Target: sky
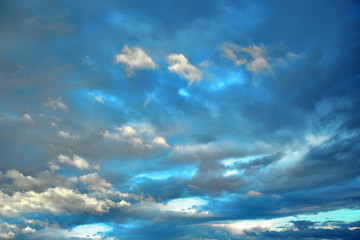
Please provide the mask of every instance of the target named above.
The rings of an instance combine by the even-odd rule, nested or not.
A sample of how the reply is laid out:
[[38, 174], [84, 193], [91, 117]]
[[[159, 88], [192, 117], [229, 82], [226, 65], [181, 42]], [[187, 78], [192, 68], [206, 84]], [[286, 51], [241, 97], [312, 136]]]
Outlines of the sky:
[[176, 1], [129, 0], [111, 1], [49, 1], [3, 0], [0, 6], [0, 239], [69, 239], [73, 240], [190, 239], [196, 240], [235, 239], [337, 239], [356, 240], [360, 235], [360, 20], [360, 3], [354, 0], [322, 1], [251, 0], [231, 1], [222, 0]]

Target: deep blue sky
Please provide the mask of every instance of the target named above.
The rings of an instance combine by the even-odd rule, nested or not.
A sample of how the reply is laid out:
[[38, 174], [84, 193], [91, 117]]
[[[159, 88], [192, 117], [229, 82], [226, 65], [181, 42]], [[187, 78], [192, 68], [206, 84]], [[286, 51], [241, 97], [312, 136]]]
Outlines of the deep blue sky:
[[360, 55], [360, 5], [358, 1], [228, 1], [222, 0], [182, 1], [14, 1], [0, 1], [0, 239], [199, 239], [358, 239], [360, 235]]

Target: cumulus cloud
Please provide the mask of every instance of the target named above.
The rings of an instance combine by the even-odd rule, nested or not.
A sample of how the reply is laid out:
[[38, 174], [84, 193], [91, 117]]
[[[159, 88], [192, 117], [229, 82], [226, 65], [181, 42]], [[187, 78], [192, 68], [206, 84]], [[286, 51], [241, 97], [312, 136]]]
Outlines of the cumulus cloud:
[[79, 214], [84, 213], [88, 213], [100, 215], [109, 211], [113, 207], [122, 207], [127, 205], [123, 199], [121, 202], [115, 202], [109, 199], [100, 200], [96, 198], [81, 193], [76, 190], [60, 187], [56, 187], [54, 188], [50, 188], [43, 192], [37, 193], [33, 191], [19, 192], [15, 192], [11, 195], [6, 194], [0, 190], [0, 203], [4, 206], [0, 210], [0, 215], [8, 217], [14, 217], [23, 214], [37, 212], [37, 213], [48, 212], [55, 214], [75, 213]]
[[125, 64], [128, 75], [129, 76], [132, 74], [135, 69], [147, 68], [148, 69], [155, 69], [156, 65], [152, 58], [145, 53], [141, 48], [137, 47], [129, 47], [125, 45], [122, 50], [122, 52], [115, 55], [115, 63], [118, 63]]
[[29, 114], [25, 113], [24, 113], [21, 118], [21, 119], [25, 121], [32, 122], [33, 120], [31, 116]]
[[[222, 49], [224, 52], [225, 57], [233, 61], [234, 65], [238, 66], [246, 64], [246, 68], [250, 71], [257, 73], [261, 72], [264, 69], [269, 69], [270, 67], [265, 57], [265, 53], [266, 51], [264, 46], [258, 46], [254, 45], [247, 47], [242, 47], [235, 44], [229, 43], [225, 44], [223, 44]], [[251, 58], [251, 60], [249, 60], [249, 55]]]
[[102, 103], [104, 104], [104, 100], [100, 97], [96, 96], [95, 99], [97, 102]]
[[74, 153], [73, 158], [71, 158], [65, 155], [61, 154], [54, 160], [49, 162], [49, 168], [53, 171], [59, 170], [60, 168], [59, 164], [65, 164], [70, 165], [82, 170], [89, 170], [93, 169], [98, 170], [100, 169], [100, 166], [98, 164], [94, 164], [92, 167], [88, 162], [88, 161], [75, 154]]
[[[79, 136], [73, 135], [68, 132], [63, 131], [59, 130], [61, 131], [58, 131], [58, 135], [64, 138], [69, 139], [79, 139]], [[54, 127], [58, 125], [52, 125], [54, 124], [50, 125]]]
[[105, 130], [99, 134], [105, 139], [115, 140], [135, 149], [142, 151], [151, 150], [157, 148], [168, 148], [170, 147], [166, 141], [165, 137], [157, 136], [152, 128], [146, 125], [138, 124], [136, 129], [134, 127], [126, 125], [122, 125], [116, 129], [119, 132], [113, 133], [109, 132], [111, 131]]
[[28, 176], [24, 176], [23, 173], [19, 172], [18, 170], [13, 169], [9, 170], [3, 176], [9, 179], [12, 179], [12, 183], [14, 187], [27, 190], [40, 191], [41, 191], [45, 189], [50, 186], [60, 186], [65, 184], [65, 180], [61, 177], [60, 176], [48, 171], [40, 172], [36, 174], [36, 177]]
[[68, 112], [68, 108], [67, 105], [62, 102], [62, 97], [55, 98], [49, 97], [47, 102], [45, 103], [44, 104], [45, 107], [47, 107], [51, 108], [55, 110], [58, 108], [59, 108], [66, 112], [67, 110]]
[[262, 193], [252, 190], [251, 190], [249, 191], [248, 191], [247, 195], [250, 196], [262, 196]]
[[27, 226], [23, 228], [16, 224], [10, 224], [6, 222], [2, 222], [1, 224], [0, 222], [0, 239], [14, 239], [16, 235], [23, 233], [24, 234], [31, 233], [35, 233], [36, 231], [37, 230], [28, 226]]
[[187, 85], [191, 85], [194, 81], [199, 82], [202, 80], [202, 71], [197, 68], [189, 63], [188, 59], [182, 54], [171, 54], [166, 57], [166, 61], [169, 65], [168, 70], [177, 74], [183, 77], [189, 81]]
[[95, 172], [85, 175], [81, 176], [78, 177], [79, 181], [84, 183], [88, 184], [88, 190], [93, 191], [100, 191], [104, 192], [109, 188], [113, 185], [112, 184], [107, 182], [106, 181], [106, 180], [102, 178]]

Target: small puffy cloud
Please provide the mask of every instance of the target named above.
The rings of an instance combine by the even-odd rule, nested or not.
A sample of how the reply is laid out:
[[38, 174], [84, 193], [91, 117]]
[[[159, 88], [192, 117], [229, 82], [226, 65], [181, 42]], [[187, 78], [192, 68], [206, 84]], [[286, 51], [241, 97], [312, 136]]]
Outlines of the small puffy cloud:
[[112, 133], [107, 130], [100, 133], [101, 137], [102, 135], [104, 139], [112, 139], [120, 142], [130, 146], [131, 147], [140, 151], [144, 151], [162, 147], [168, 148], [169, 146], [164, 138], [156, 135], [153, 128], [144, 124], [137, 124], [136, 130], [133, 126], [122, 125], [117, 128], [118, 133]]
[[130, 126], [123, 125], [118, 128], [118, 129], [121, 134], [126, 137], [128, 136], [131, 137], [129, 136], [133, 136], [137, 135], [137, 133], [135, 129]]
[[96, 101], [100, 103], [103, 103], [104, 105], [104, 100], [100, 97], [96, 96], [95, 98], [95, 102]]
[[48, 124], [52, 127], [57, 128], [58, 126], [56, 122], [51, 122]]
[[28, 114], [26, 113], [22, 115], [21, 119], [25, 121], [32, 122], [33, 120], [31, 116]]
[[55, 98], [49, 97], [48, 101], [45, 103], [44, 104], [45, 107], [49, 107], [55, 110], [58, 108], [59, 108], [66, 112], [67, 110], [68, 112], [68, 108], [67, 105], [62, 102], [62, 97]]
[[79, 139], [79, 136], [73, 135], [68, 132], [63, 131], [59, 130], [61, 131], [58, 131], [58, 135], [64, 138], [69, 139]]
[[85, 175], [79, 177], [79, 181], [84, 183], [88, 184], [88, 190], [95, 191], [100, 191], [105, 192], [106, 190], [107, 189], [111, 187], [113, 185], [110, 183], [106, 182], [106, 180], [102, 178], [95, 172]]
[[65, 164], [70, 165], [82, 170], [89, 170], [93, 169], [97, 170], [100, 168], [99, 165], [95, 164], [92, 166], [90, 166], [90, 165], [86, 160], [75, 154], [74, 154], [72, 159], [65, 155], [61, 154], [54, 160], [49, 162], [49, 166], [52, 171], [55, 171], [60, 169], [59, 163], [60, 164]]
[[[264, 55], [265, 55], [265, 51], [266, 51], [264, 46], [260, 46], [260, 47], [255, 45], [247, 47], [242, 47], [235, 44], [229, 43], [225, 44], [223, 44], [222, 49], [224, 52], [224, 56], [233, 61], [234, 65], [238, 66], [246, 64], [246, 68], [250, 71], [257, 73], [261, 72], [264, 69], [269, 69], [270, 67]], [[249, 60], [249, 56], [251, 57]]]
[[189, 81], [188, 85], [191, 85], [194, 81], [199, 82], [202, 80], [202, 71], [197, 68], [189, 63], [188, 59], [182, 54], [171, 54], [166, 57], [166, 61], [169, 65], [168, 70], [177, 74], [185, 78]]
[[154, 138], [152, 142], [152, 145], [164, 147], [168, 148], [169, 146], [166, 141], [163, 137], [158, 136]]
[[199, 66], [202, 67], [206, 67], [206, 68], [210, 67], [210, 65], [209, 61], [204, 61], [200, 63]]
[[126, 65], [126, 69], [129, 76], [133, 73], [134, 69], [142, 69], [140, 68], [155, 69], [156, 65], [150, 56], [147, 55], [141, 48], [137, 47], [129, 47], [125, 45], [122, 50], [122, 52], [115, 55], [115, 63], [121, 63]]
[[249, 191], [248, 191], [247, 195], [250, 196], [262, 196], [262, 193], [252, 190], [251, 190]]

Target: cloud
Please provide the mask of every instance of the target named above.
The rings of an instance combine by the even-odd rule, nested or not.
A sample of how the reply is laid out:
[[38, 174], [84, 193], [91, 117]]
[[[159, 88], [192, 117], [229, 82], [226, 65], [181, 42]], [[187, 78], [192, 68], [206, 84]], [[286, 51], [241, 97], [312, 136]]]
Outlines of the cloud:
[[25, 121], [32, 122], [33, 120], [31, 116], [29, 114], [25, 113], [24, 113], [21, 118], [21, 119]]
[[58, 108], [59, 108], [66, 112], [67, 110], [68, 112], [68, 108], [67, 105], [62, 102], [62, 97], [55, 98], [49, 97], [48, 101], [45, 103], [44, 104], [45, 107], [49, 107], [55, 110]]
[[50, 188], [43, 192], [37, 193], [33, 191], [19, 192], [13, 192], [11, 196], [0, 190], [0, 201], [5, 207], [0, 209], [0, 215], [8, 217], [12, 217], [30, 213], [40, 213], [49, 212], [55, 214], [60, 214], [73, 213], [78, 214], [85, 213], [89, 213], [97, 215], [108, 212], [111, 207], [120, 207], [124, 206], [123, 200], [118, 203], [108, 199], [100, 200], [79, 192], [75, 190], [61, 187], [57, 187], [53, 188]]
[[67, 164], [75, 167], [82, 170], [93, 170], [91, 169], [99, 170], [100, 168], [101, 167], [97, 164], [92, 165], [94, 166], [90, 166], [90, 165], [86, 160], [75, 154], [74, 154], [72, 159], [66, 155], [60, 154], [56, 159], [49, 162], [49, 168], [53, 171], [59, 170], [60, 168], [59, 164]]
[[191, 85], [194, 81], [199, 82], [202, 80], [202, 71], [197, 68], [189, 63], [188, 59], [182, 54], [171, 54], [166, 57], [166, 61], [169, 65], [168, 70], [177, 74], [185, 78], [189, 81], [187, 85]]
[[104, 100], [100, 97], [96, 96], [95, 99], [97, 102], [102, 103], [104, 104]]
[[243, 235], [248, 231], [254, 232], [257, 231], [264, 231], [268, 230], [274, 225], [275, 221], [270, 220], [266, 220], [264, 221], [240, 221], [231, 223], [215, 224], [210, 224], [210, 226], [218, 228], [224, 228], [232, 234], [235, 235]]
[[109, 188], [113, 185], [112, 184], [107, 182], [106, 181], [106, 180], [102, 178], [95, 172], [85, 175], [79, 176], [79, 181], [84, 183], [88, 184], [88, 190], [91, 191], [100, 191], [104, 192]]
[[[64, 138], [69, 139], [79, 139], [79, 136], [73, 135], [68, 132], [67, 132], [60, 130], [59, 132], [58, 130], [58, 135]], [[58, 125], [51, 124], [51, 126], [55, 127]]]
[[[269, 69], [270, 67], [265, 56], [264, 57], [266, 51], [264, 46], [258, 46], [254, 45], [247, 47], [242, 47], [235, 44], [229, 43], [225, 43], [227, 44], [223, 44], [222, 49], [224, 51], [225, 57], [233, 61], [235, 66], [240, 66], [246, 64], [246, 68], [250, 71], [257, 73], [261, 72], [264, 69]], [[241, 58], [239, 60], [239, 56], [236, 55], [236, 53], [240, 53], [241, 54]], [[249, 60], [246, 54], [250, 55], [250, 56], [253, 60]]]
[[249, 191], [248, 191], [247, 195], [250, 196], [262, 196], [262, 193], [252, 190], [251, 190]]
[[137, 47], [129, 47], [126, 45], [123, 46], [122, 52], [115, 55], [115, 63], [121, 63], [126, 65], [126, 68], [128, 76], [132, 75], [132, 74], [135, 69], [140, 69], [144, 68], [151, 69], [155, 69], [156, 65], [149, 55], [147, 55], [141, 48]]
[[10, 224], [6, 222], [1, 222], [0, 225], [0, 239], [13, 239], [19, 234], [35, 233], [36, 231], [37, 230], [28, 226], [27, 226], [23, 228], [20, 226], [16, 224]]
[[[100, 133], [100, 134], [104, 139], [115, 140], [128, 146], [138, 151], [147, 151], [160, 148], [168, 148], [170, 147], [166, 141], [164, 137], [158, 136], [156, 134], [152, 128], [146, 124], [135, 124], [136, 126], [121, 125], [121, 126], [117, 128], [118, 133], [112, 133], [107, 130]], [[137, 129], [133, 128], [136, 127]]]
[[17, 170], [13, 169], [7, 171], [3, 176], [9, 179], [12, 179], [12, 188], [16, 188], [35, 191], [42, 191], [47, 188], [51, 186], [64, 186], [65, 184], [65, 180], [60, 176], [51, 172], [47, 171], [45, 171], [37, 173], [35, 177], [29, 176], [24, 176], [23, 173], [22, 173]]

